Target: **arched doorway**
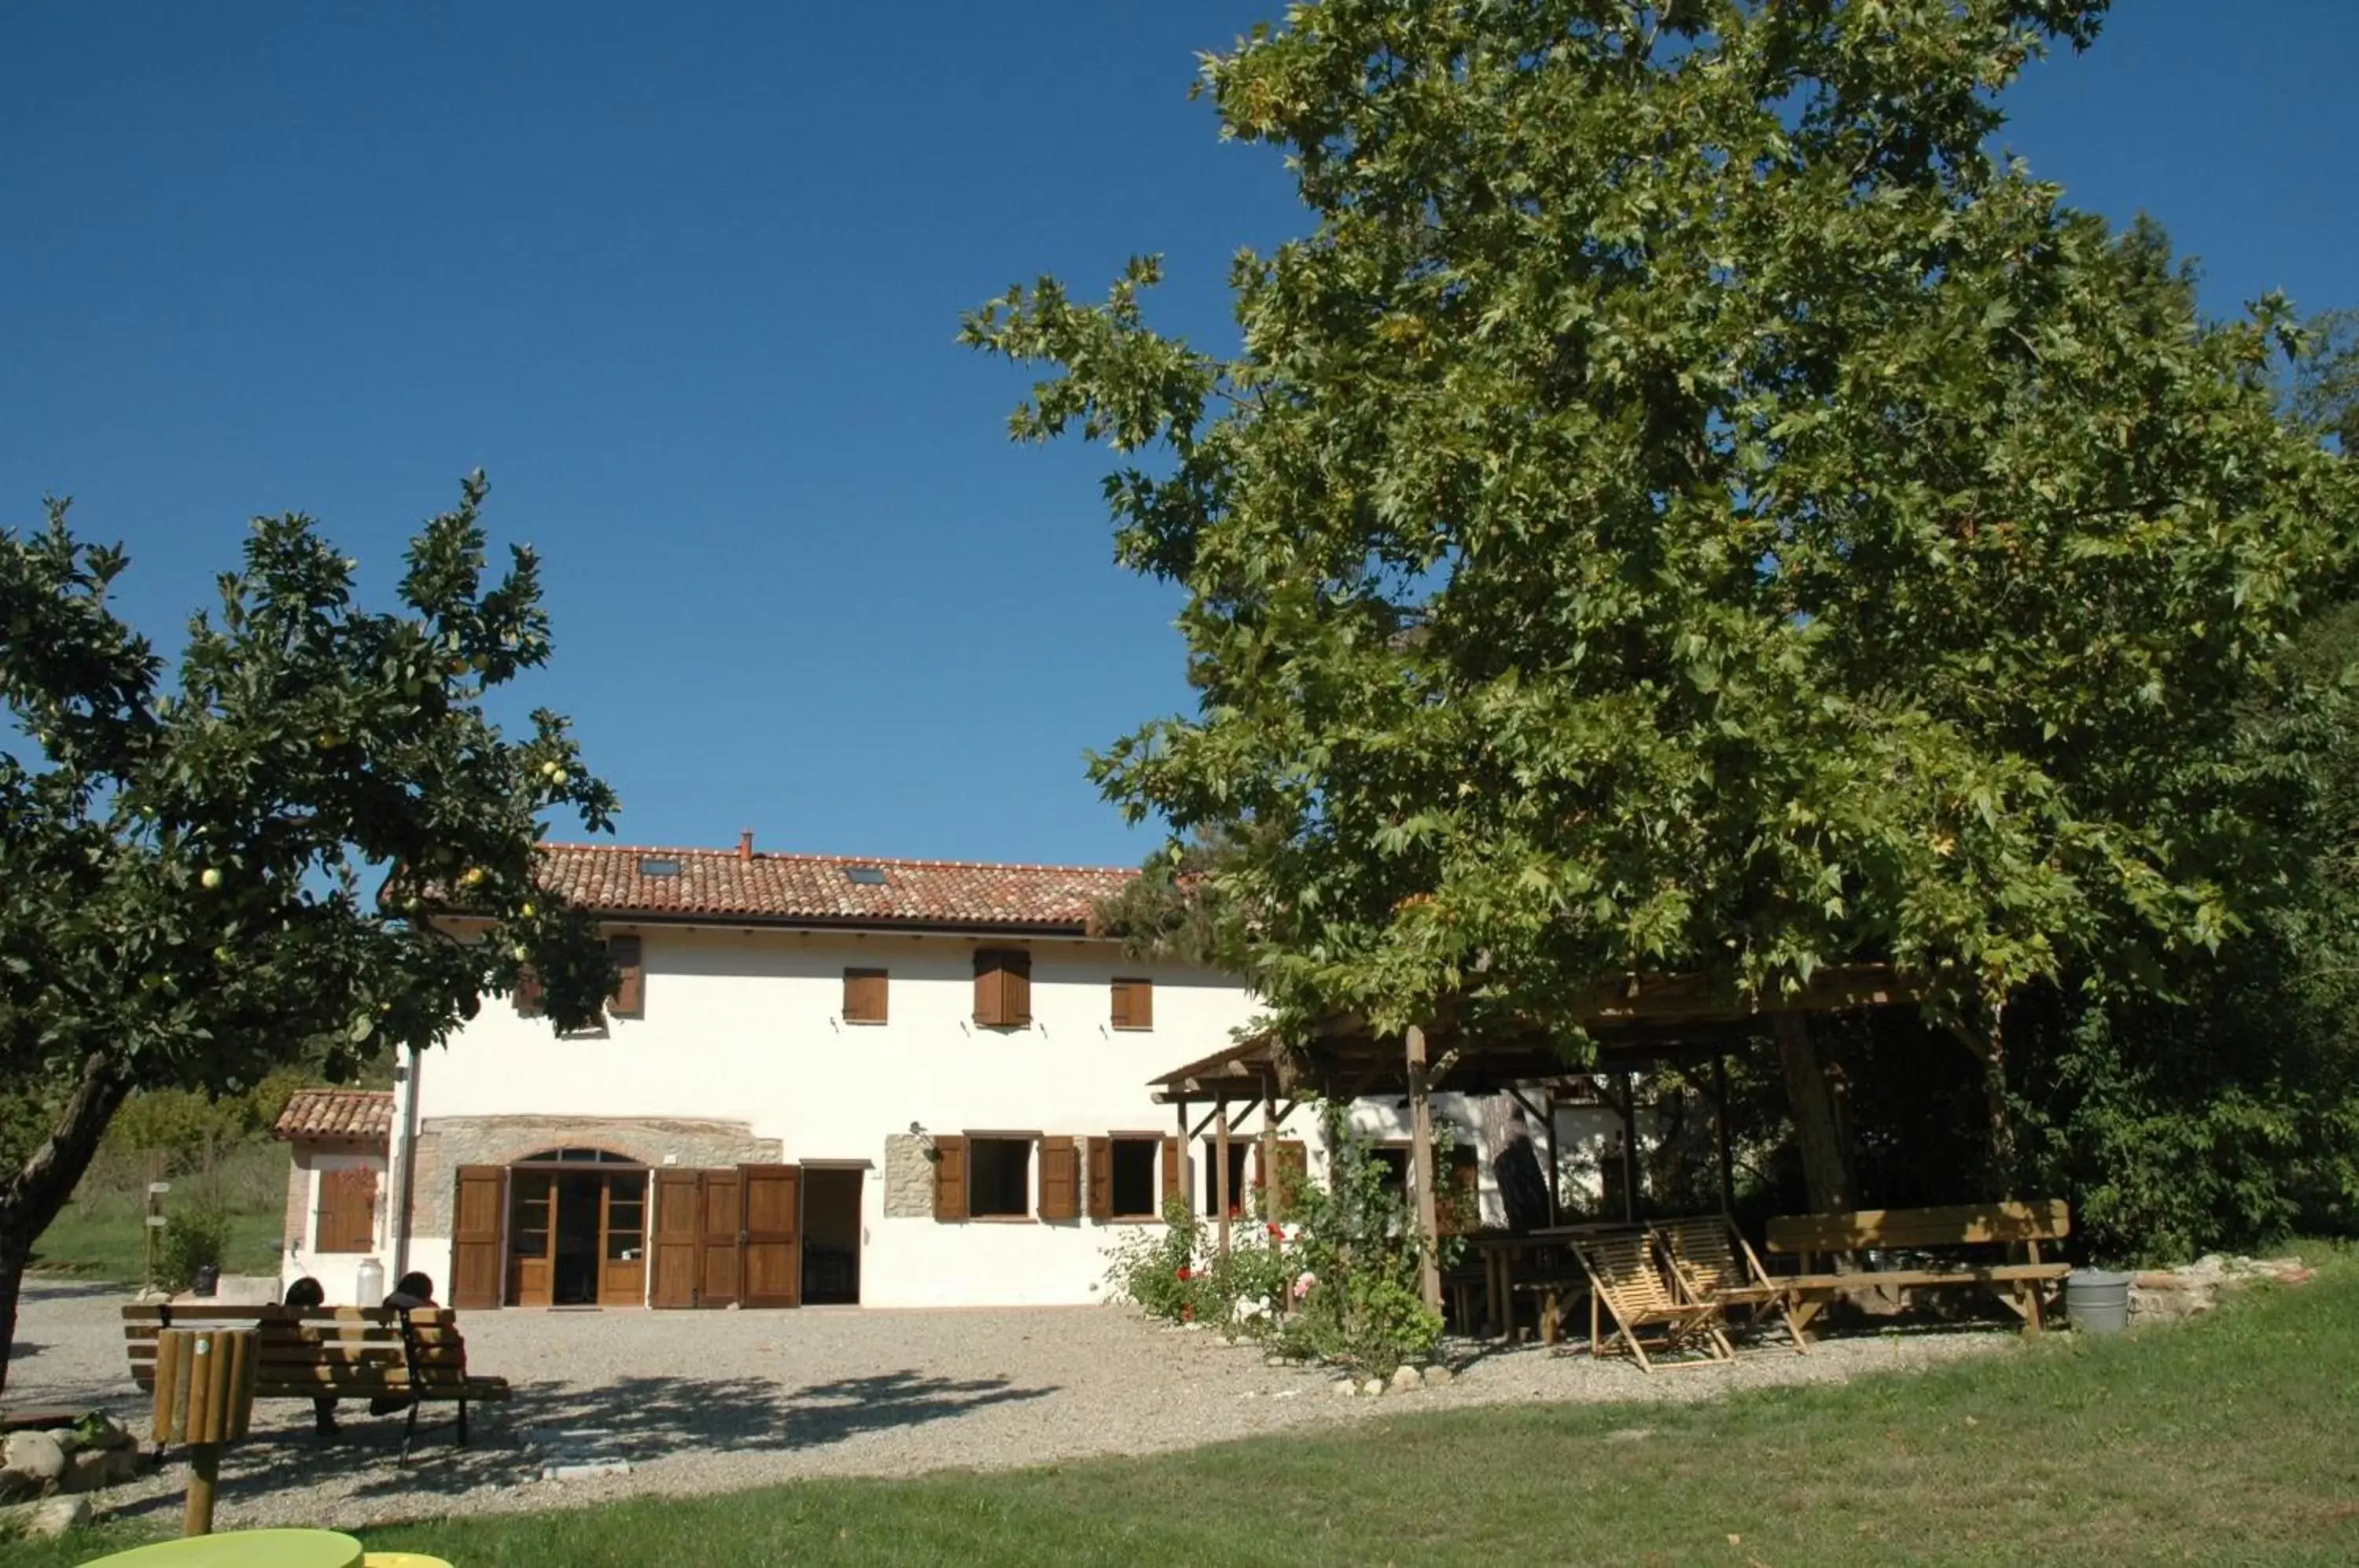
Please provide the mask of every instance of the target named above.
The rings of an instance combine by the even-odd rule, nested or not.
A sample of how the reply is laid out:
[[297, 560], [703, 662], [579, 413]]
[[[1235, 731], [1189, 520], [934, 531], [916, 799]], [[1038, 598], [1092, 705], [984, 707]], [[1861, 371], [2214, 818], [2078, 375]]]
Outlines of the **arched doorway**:
[[518, 1160], [508, 1171], [509, 1205], [505, 1297], [509, 1305], [566, 1307], [642, 1305], [646, 1301], [647, 1169], [629, 1157], [592, 1147], [560, 1147]]

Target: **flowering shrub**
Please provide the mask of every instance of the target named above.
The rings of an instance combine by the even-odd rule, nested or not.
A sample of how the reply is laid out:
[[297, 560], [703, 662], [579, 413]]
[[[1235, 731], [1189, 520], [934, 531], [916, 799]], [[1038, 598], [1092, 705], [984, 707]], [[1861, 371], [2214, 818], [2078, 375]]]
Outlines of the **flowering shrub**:
[[[1335, 1363], [1379, 1376], [1430, 1353], [1441, 1332], [1441, 1321], [1419, 1297], [1414, 1216], [1402, 1195], [1386, 1187], [1386, 1168], [1335, 1107], [1327, 1114], [1328, 1185], [1304, 1183], [1292, 1193], [1288, 1223], [1234, 1226], [1226, 1256], [1209, 1247], [1208, 1227], [1181, 1196], [1166, 1202], [1162, 1232], [1141, 1232], [1114, 1248], [1108, 1278], [1114, 1295], [1167, 1322], [1213, 1324], [1267, 1342], [1289, 1355]], [[1447, 1268], [1461, 1243], [1444, 1236], [1441, 1263]]]

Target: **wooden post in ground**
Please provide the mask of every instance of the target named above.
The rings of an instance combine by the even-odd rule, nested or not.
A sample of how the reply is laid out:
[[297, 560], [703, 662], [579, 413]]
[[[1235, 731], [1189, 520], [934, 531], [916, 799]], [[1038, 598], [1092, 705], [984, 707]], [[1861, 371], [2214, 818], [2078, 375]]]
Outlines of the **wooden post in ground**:
[[1267, 1231], [1267, 1225], [1277, 1219], [1282, 1207], [1279, 1197], [1281, 1174], [1277, 1167], [1277, 1104], [1274, 1082], [1264, 1079], [1263, 1120], [1259, 1150], [1261, 1182], [1261, 1216], [1271, 1250], [1277, 1251], [1280, 1245], [1278, 1236]]
[[1805, 1015], [1786, 1010], [1773, 1015], [1773, 1023], [1810, 1208], [1817, 1213], [1843, 1213], [1857, 1207], [1847, 1152], [1843, 1145], [1822, 1063]]
[[1232, 1202], [1230, 1120], [1225, 1098], [1217, 1103], [1215, 1125], [1215, 1199], [1217, 1213], [1217, 1247], [1219, 1254], [1224, 1258], [1229, 1254], [1231, 1244], [1231, 1209]]
[[1427, 1307], [1438, 1313], [1442, 1307], [1438, 1259], [1438, 1215], [1435, 1187], [1436, 1172], [1427, 1071], [1427, 1040], [1422, 1027], [1411, 1026], [1406, 1035], [1407, 1072], [1412, 1122], [1411, 1131], [1420, 1297]]
[[1556, 1119], [1557, 1105], [1553, 1086], [1543, 1090], [1542, 1105], [1544, 1115], [1544, 1144], [1548, 1164], [1547, 1176], [1547, 1212], [1551, 1227], [1560, 1224], [1561, 1219], [1560, 1167]]

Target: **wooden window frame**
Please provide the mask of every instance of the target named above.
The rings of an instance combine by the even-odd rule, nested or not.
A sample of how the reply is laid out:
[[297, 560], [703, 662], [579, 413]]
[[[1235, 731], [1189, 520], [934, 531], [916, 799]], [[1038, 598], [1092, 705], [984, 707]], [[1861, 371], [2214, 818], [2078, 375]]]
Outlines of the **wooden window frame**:
[[1137, 976], [1116, 976], [1110, 981], [1110, 1029], [1124, 1032], [1152, 1032], [1154, 1029], [1154, 984], [1151, 978]]
[[974, 953], [974, 995], [973, 1021], [976, 1027], [997, 1030], [1019, 1030], [1030, 1028], [1035, 1020], [1031, 1007], [1031, 955], [1028, 950], [1007, 948], [978, 948]]
[[[1169, 1135], [1158, 1132], [1114, 1130], [1104, 1135], [1109, 1153], [1109, 1183], [1105, 1214], [1101, 1217], [1102, 1223], [1119, 1225], [1163, 1223], [1164, 1185], [1162, 1167], [1163, 1147], [1169, 1140]], [[1150, 1187], [1155, 1195], [1152, 1208], [1147, 1213], [1127, 1213], [1113, 1209], [1111, 1160], [1113, 1147], [1119, 1144], [1148, 1144], [1156, 1147], [1155, 1164], [1151, 1171]]]
[[[376, 1205], [381, 1195], [382, 1173], [366, 1163], [318, 1168], [315, 1172], [315, 1195], [310, 1251], [320, 1255], [350, 1256], [372, 1253], [375, 1248]], [[369, 1195], [363, 1214], [355, 1216], [329, 1207], [330, 1192], [349, 1180], [356, 1172], [367, 1176]], [[339, 1221], [342, 1234], [332, 1236], [328, 1226], [332, 1217]]]
[[[886, 1026], [889, 1021], [889, 970], [882, 967], [863, 967], [846, 966], [843, 970], [843, 993], [840, 1017], [845, 1024], [865, 1027]], [[864, 1009], [855, 1010], [856, 985], [874, 981], [874, 1016]]]
[[610, 935], [604, 940], [607, 957], [619, 973], [604, 1010], [609, 1018], [640, 1018], [645, 1015], [646, 969], [643, 937], [635, 933]]
[[[965, 1151], [966, 1222], [977, 1224], [1038, 1224], [1038, 1184], [1037, 1163], [1042, 1135], [1037, 1131], [971, 1130], [961, 1134]], [[975, 1149], [976, 1143], [1020, 1143], [1026, 1147], [1024, 1195], [1019, 1212], [985, 1214], [974, 1212], [977, 1188]]]

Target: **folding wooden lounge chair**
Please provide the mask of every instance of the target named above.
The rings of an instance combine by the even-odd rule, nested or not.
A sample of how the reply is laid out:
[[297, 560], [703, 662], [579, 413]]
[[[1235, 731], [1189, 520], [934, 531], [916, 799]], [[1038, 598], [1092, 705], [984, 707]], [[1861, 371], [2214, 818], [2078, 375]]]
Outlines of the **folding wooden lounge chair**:
[[[1660, 1331], [1653, 1347], [1656, 1355], [1682, 1350], [1700, 1351], [1702, 1359], [1664, 1362], [1670, 1367], [1730, 1362], [1734, 1355], [1717, 1323], [1719, 1307], [1685, 1299], [1687, 1293], [1658, 1266], [1653, 1240], [1647, 1233], [1636, 1233], [1575, 1242], [1572, 1247], [1592, 1284], [1592, 1355], [1602, 1355], [1607, 1345], [1620, 1345], [1648, 1373], [1656, 1368], [1639, 1332], [1649, 1328]], [[1600, 1344], [1600, 1308], [1613, 1318], [1616, 1332]]]
[[1658, 1222], [1654, 1227], [1665, 1258], [1688, 1300], [1717, 1308], [1734, 1323], [1740, 1312], [1746, 1326], [1754, 1325], [1773, 1312], [1780, 1315], [1798, 1353], [1807, 1353], [1805, 1340], [1795, 1319], [1788, 1288], [1770, 1276], [1732, 1220], [1723, 1214]]

